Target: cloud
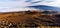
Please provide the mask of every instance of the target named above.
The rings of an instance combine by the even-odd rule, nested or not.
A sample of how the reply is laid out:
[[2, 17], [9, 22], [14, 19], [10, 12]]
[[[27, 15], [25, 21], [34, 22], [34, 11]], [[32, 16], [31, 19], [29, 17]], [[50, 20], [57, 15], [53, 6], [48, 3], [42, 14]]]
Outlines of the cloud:
[[[0, 7], [17, 7], [17, 6], [24, 7], [24, 6], [32, 6], [32, 5], [48, 5], [48, 6], [57, 6], [57, 7], [60, 7], [60, 0], [53, 0], [54, 1], [49, 3], [49, 2], [45, 2], [48, 1], [48, 0], [45, 1], [42, 1], [43, 2], [35, 3], [35, 4], [33, 4], [28, 2], [24, 2], [25, 0], [0, 0], [1, 2], [0, 2]], [[4, 2], [4, 1], [7, 1], [7, 2]], [[32, 1], [33, 2], [36, 0]], [[49, 0], [50, 2], [51, 0]], [[2, 2], [3, 1], [3, 2]]]
[[[2, 12], [13, 11], [24, 10], [22, 11], [29, 9], [25, 7], [27, 6], [31, 6], [40, 5], [46, 5], [51, 6], [60, 7], [60, 0], [56, 0], [53, 2], [48, 3], [50, 2], [43, 2], [45, 1], [33, 4], [28, 2], [23, 2], [26, 0], [0, 0], [0, 12]], [[31, 8], [30, 7], [30, 9], [31, 9]]]
[[53, 2], [43, 2], [45, 1], [37, 3], [35, 4], [39, 5], [45, 5], [49, 6], [60, 7], [60, 0], [53, 0]]

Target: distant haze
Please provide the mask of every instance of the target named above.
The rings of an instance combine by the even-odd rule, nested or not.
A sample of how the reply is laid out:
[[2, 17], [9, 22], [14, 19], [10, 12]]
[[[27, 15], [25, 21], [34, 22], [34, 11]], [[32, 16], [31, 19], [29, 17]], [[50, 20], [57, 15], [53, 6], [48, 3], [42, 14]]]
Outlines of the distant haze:
[[[26, 0], [0, 0], [0, 12], [6, 12], [10, 11], [8, 12], [13, 11], [22, 11], [20, 10], [24, 11], [28, 9], [29, 11], [29, 9], [25, 7], [30, 6], [41, 5], [45, 5], [49, 6], [60, 7], [60, 0], [50, 0], [51, 1], [53, 2], [49, 2], [49, 0], [44, 0], [43, 1], [37, 0], [33, 0], [32, 2], [30, 1], [31, 2], [26, 2]], [[34, 4], [34, 2], [35, 2], [35, 3]], [[26, 8], [26, 9], [25, 10], [25, 8]], [[32, 10], [32, 9], [31, 8], [31, 10]]]

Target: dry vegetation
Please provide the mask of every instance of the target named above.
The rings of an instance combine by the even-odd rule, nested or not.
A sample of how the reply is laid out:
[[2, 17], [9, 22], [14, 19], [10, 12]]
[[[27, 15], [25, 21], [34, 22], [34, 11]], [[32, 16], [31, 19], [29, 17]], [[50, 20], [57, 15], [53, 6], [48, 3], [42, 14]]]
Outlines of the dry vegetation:
[[15, 28], [28, 27], [35, 27], [39, 26], [38, 27], [43, 25], [46, 26], [50, 26], [48, 25], [52, 26], [54, 26], [49, 24], [53, 24], [55, 25], [59, 24], [55, 22], [55, 18], [47, 15], [42, 15], [44, 16], [40, 15], [43, 14], [41, 12], [33, 11], [25, 11], [23, 12], [15, 12], [3, 13], [0, 14], [0, 27], [2, 28], [6, 27], [7, 28]]

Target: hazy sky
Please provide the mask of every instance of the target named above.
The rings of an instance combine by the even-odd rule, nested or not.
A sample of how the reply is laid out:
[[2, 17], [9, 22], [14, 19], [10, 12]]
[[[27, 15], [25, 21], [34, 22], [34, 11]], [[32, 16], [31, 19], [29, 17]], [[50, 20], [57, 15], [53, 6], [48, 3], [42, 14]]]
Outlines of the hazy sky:
[[[23, 8], [27, 7], [26, 6], [39, 5], [46, 5], [51, 6], [60, 7], [60, 0], [42, 0], [44, 1], [40, 0], [28, 0], [30, 1], [26, 0], [0, 0], [0, 12], [13, 11], [13, 10], [16, 11], [17, 10], [18, 11], [22, 9], [23, 11], [24, 9]], [[27, 1], [27, 2], [26, 3], [26, 1]], [[50, 2], [49, 3], [49, 1], [50, 1]], [[35, 3], [34, 4], [34, 2], [35, 2]]]

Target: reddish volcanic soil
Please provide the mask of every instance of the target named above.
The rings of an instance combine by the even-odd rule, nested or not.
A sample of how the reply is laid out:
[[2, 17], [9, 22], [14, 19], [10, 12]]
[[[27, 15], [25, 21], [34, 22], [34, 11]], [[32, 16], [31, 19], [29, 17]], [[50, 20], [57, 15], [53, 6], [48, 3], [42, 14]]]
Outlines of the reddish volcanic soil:
[[[15, 23], [17, 25], [18, 24], [19, 26], [19, 24], [23, 25], [24, 24], [26, 26], [34, 26], [37, 25], [35, 26], [40, 25], [47, 25], [45, 26], [49, 25], [50, 25], [50, 26], [59, 24], [58, 22], [57, 24], [55, 17], [53, 16], [46, 15], [42, 15], [42, 13], [37, 11], [24, 11], [20, 12], [14, 12], [2, 13], [0, 15], [0, 22], [5, 21], [7, 21], [11, 23]], [[2, 26], [3, 26], [3, 25], [2, 24]], [[4, 26], [5, 26], [5, 25], [4, 24]], [[13, 27], [13, 26], [12, 25], [12, 27]]]
[[26, 25], [31, 25], [28, 23], [33, 23], [31, 24], [36, 23], [34, 20], [34, 18], [38, 18], [39, 17], [41, 13], [39, 12], [37, 12], [33, 11], [35, 12], [31, 12], [25, 11], [27, 12], [15, 12], [3, 13], [0, 14], [0, 21], [7, 21], [15, 23], [25, 24]]

